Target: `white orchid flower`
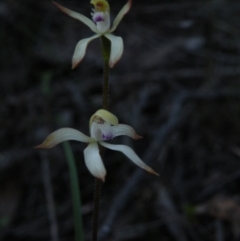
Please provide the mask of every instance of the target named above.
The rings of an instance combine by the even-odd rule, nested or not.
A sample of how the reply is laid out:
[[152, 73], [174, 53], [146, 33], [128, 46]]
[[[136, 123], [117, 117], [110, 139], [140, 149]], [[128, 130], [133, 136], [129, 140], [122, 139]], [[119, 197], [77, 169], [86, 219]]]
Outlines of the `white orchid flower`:
[[131, 126], [123, 124], [119, 124], [116, 116], [106, 110], [100, 109], [91, 117], [89, 125], [90, 129], [90, 137], [82, 133], [77, 130], [70, 128], [62, 128], [52, 133], [45, 139], [43, 143], [36, 147], [37, 148], [49, 149], [64, 141], [72, 140], [77, 141], [88, 143], [88, 145], [84, 151], [85, 164], [92, 175], [100, 179], [104, 182], [105, 180], [106, 170], [99, 152], [98, 144], [99, 144], [109, 149], [122, 152], [124, 154], [133, 162], [140, 167], [152, 174], [158, 175], [155, 171], [144, 163], [131, 148], [125, 145], [118, 145], [110, 144], [103, 141], [114, 139], [112, 138], [123, 135], [126, 135], [136, 140], [142, 138], [141, 136], [137, 135], [135, 131]]
[[91, 37], [80, 40], [77, 44], [73, 55], [72, 62], [72, 68], [74, 68], [81, 62], [85, 55], [88, 44], [93, 40], [103, 35], [110, 40], [111, 44], [111, 49], [109, 62], [109, 66], [112, 68], [118, 61], [121, 57], [123, 52], [124, 47], [123, 46], [123, 42], [122, 38], [111, 34], [117, 27], [124, 16], [130, 9], [132, 4], [132, 0], [128, 0], [127, 4], [125, 4], [118, 14], [113, 23], [111, 28], [110, 25], [110, 8], [108, 2], [105, 0], [91, 0], [91, 4], [93, 4], [95, 8], [93, 10], [92, 17], [93, 21], [85, 16], [79, 13], [75, 12], [60, 5], [55, 2], [53, 2], [61, 11], [74, 18], [80, 21], [89, 27], [96, 34]]

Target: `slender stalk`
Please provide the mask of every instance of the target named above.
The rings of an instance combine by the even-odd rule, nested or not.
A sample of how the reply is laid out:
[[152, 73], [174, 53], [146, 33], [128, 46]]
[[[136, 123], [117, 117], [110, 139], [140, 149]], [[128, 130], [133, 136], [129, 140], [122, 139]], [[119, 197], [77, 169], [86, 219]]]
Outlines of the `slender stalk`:
[[[102, 101], [103, 109], [104, 109], [108, 110], [109, 100], [109, 60], [111, 47], [111, 43], [110, 42], [106, 37], [102, 36], [101, 39], [102, 52], [104, 61], [103, 72], [103, 97]], [[99, 211], [101, 192], [102, 187], [102, 183], [99, 179], [95, 178], [94, 195], [93, 219], [92, 236], [92, 241], [97, 241], [98, 229], [98, 221]], [[101, 147], [100, 152], [102, 157], [103, 157], [104, 149], [102, 148]]]
[[110, 42], [106, 37], [102, 36], [101, 38], [102, 52], [104, 61], [103, 72], [103, 98], [102, 102], [103, 108], [104, 109], [108, 110], [109, 100], [109, 60], [111, 47], [111, 43]]
[[75, 238], [76, 241], [84, 241], [83, 230], [82, 214], [81, 209], [81, 202], [79, 184], [76, 166], [75, 163], [75, 159], [70, 145], [69, 142], [63, 142], [63, 144], [64, 150], [68, 165], [70, 174], [70, 180], [72, 197], [73, 207], [74, 218]]
[[95, 178], [94, 191], [94, 202], [93, 219], [92, 236], [92, 241], [97, 241], [98, 229], [98, 221], [99, 211], [100, 199], [101, 195], [102, 183], [99, 179]]

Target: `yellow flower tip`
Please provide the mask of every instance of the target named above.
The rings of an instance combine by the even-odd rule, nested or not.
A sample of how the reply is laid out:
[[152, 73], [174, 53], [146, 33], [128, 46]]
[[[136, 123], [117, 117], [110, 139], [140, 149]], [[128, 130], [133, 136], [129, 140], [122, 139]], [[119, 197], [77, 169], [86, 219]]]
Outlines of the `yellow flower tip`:
[[78, 66], [80, 62], [73, 62], [72, 65], [72, 69], [74, 69]]
[[65, 7], [62, 6], [57, 3], [58, 2], [52, 1], [53, 4], [58, 7], [61, 11], [66, 13], [67, 12]]
[[49, 149], [57, 145], [57, 141], [56, 143], [54, 135], [52, 135], [50, 134], [43, 142], [43, 143], [35, 147], [37, 149]]
[[132, 0], [128, 0], [130, 8], [129, 6], [129, 10], [132, 6]]
[[100, 121], [101, 121], [101, 119], [111, 124], [112, 125], [118, 125], [118, 121], [117, 117], [110, 112], [106, 110], [102, 109], [99, 110], [93, 114], [91, 118], [90, 119], [89, 124], [91, 128], [91, 126], [92, 122], [97, 119]]
[[46, 141], [43, 142], [43, 143], [39, 145], [34, 147], [36, 149], [50, 149], [51, 147], [50, 148], [48, 143], [46, 143]]
[[135, 133], [134, 137], [133, 138], [134, 140], [138, 140], [143, 138], [143, 137]]
[[105, 176], [100, 178], [99, 178], [104, 184], [105, 181]]
[[105, 11], [109, 12], [110, 10], [110, 8], [108, 2], [105, 0], [91, 0], [91, 1], [90, 3], [94, 5], [96, 11], [103, 12], [107, 12]]
[[115, 67], [113, 66], [118, 62], [109, 61], [109, 67], [111, 68]]
[[114, 60], [111, 61], [110, 59], [109, 63], [109, 67], [112, 68], [118, 63], [122, 55], [121, 53], [121, 55], [118, 59], [113, 61]]
[[34, 149], [43, 149], [41, 145], [37, 145], [39, 146], [34, 146]]
[[161, 176], [151, 168], [150, 167], [147, 171], [151, 174], [158, 176]]

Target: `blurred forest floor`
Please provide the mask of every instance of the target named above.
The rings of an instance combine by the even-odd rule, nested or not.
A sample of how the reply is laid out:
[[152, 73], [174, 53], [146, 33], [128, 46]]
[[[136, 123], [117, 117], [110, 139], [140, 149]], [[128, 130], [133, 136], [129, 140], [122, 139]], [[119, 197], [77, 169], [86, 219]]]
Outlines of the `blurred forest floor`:
[[[240, 240], [240, 80], [240, 0], [214, 0], [198, 1], [190, 0], [148, 1], [134, 0], [132, 8], [120, 24], [115, 34], [123, 37], [125, 46], [123, 57], [111, 71], [110, 110], [119, 117], [120, 122], [133, 126], [143, 139], [135, 142], [126, 138], [117, 138], [113, 143], [124, 143], [133, 147], [140, 157], [160, 174], [159, 178], [150, 175], [136, 167], [122, 154], [106, 150], [104, 161], [107, 171], [106, 181], [103, 186], [99, 225], [99, 240], [120, 241], [211, 241]], [[61, 145], [46, 151], [33, 149], [51, 132], [61, 127], [72, 127], [88, 134], [88, 122], [91, 115], [101, 107], [102, 75], [102, 60], [99, 41], [95, 40], [89, 45], [85, 58], [76, 70], [71, 70], [71, 58], [77, 41], [92, 35], [89, 29], [77, 20], [72, 19], [61, 12], [49, 0], [1, 0], [0, 5], [0, 101], [0, 236], [1, 241], [44, 241], [74, 241], [73, 218], [68, 169]], [[71, 142], [78, 167], [82, 198], [84, 227], [86, 240], [90, 240], [91, 232], [94, 178], [88, 172], [83, 159], [84, 144]], [[58, 0], [60, 4], [90, 17], [91, 6], [88, 1]], [[111, 0], [111, 13], [114, 18], [126, 1]]]

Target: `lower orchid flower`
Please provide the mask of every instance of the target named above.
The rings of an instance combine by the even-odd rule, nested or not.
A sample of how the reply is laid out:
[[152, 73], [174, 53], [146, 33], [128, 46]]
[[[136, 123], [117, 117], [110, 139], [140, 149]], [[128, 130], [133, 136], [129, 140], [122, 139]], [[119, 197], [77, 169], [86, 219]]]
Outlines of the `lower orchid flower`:
[[90, 137], [82, 133], [77, 130], [70, 128], [62, 128], [52, 133], [45, 139], [43, 143], [36, 147], [37, 148], [49, 149], [64, 141], [73, 140], [88, 143], [88, 146], [85, 148], [84, 153], [85, 164], [92, 175], [100, 179], [104, 182], [105, 181], [106, 171], [101, 156], [100, 156], [98, 144], [99, 144], [109, 149], [122, 152], [124, 154], [133, 162], [140, 167], [152, 174], [158, 175], [155, 171], [144, 163], [131, 148], [125, 145], [118, 145], [110, 144], [103, 141], [110, 140], [118, 136], [125, 135], [130, 137], [135, 140], [143, 138], [141, 136], [137, 135], [135, 131], [131, 126], [123, 124], [119, 124], [116, 116], [106, 110], [100, 109], [91, 117], [89, 122], [90, 132]]

